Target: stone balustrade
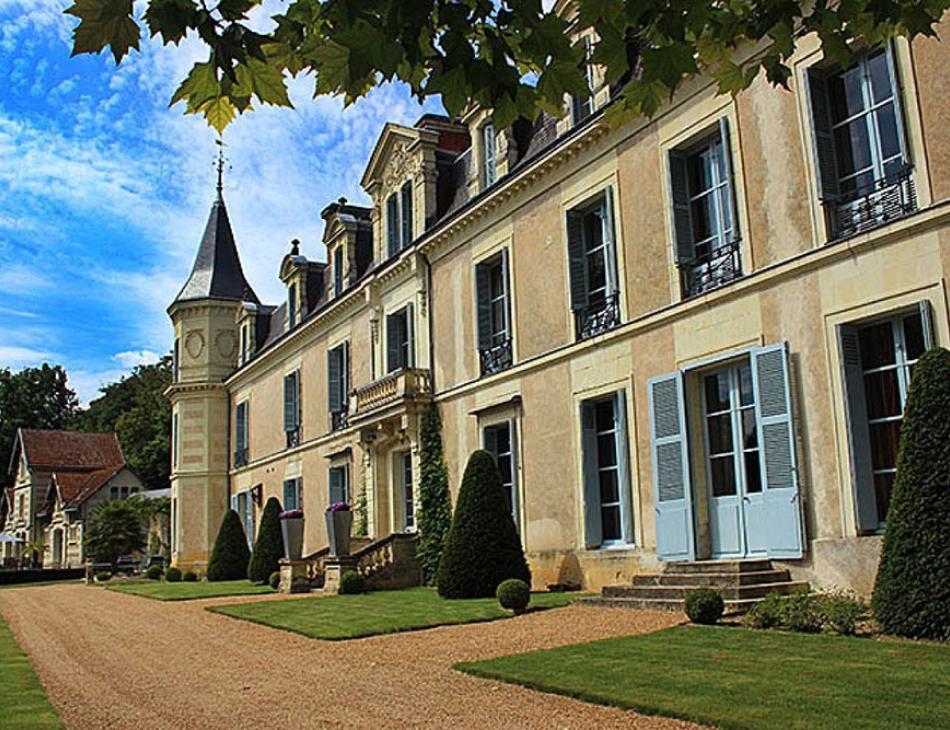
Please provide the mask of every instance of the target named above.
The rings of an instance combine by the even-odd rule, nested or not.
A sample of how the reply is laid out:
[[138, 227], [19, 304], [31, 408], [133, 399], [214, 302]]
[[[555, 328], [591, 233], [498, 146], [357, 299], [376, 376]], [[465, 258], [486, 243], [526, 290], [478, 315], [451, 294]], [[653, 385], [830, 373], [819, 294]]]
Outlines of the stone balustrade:
[[429, 372], [423, 369], [405, 369], [387, 375], [368, 384], [358, 388], [353, 392], [355, 403], [354, 415], [359, 416], [376, 409], [403, 399], [429, 395], [431, 391]]

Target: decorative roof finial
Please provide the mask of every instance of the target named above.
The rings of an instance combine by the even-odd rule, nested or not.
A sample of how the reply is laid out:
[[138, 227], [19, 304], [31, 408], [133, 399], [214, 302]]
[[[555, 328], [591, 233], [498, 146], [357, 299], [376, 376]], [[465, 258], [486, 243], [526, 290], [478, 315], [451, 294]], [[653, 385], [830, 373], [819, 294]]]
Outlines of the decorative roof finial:
[[291, 256], [299, 256], [299, 251], [300, 243], [299, 239], [296, 238], [291, 240]]
[[218, 156], [216, 164], [217, 172], [217, 183], [216, 187], [217, 193], [217, 198], [219, 202], [223, 202], [223, 173], [225, 164], [227, 160], [224, 155], [224, 143], [220, 135], [215, 142], [218, 146]]

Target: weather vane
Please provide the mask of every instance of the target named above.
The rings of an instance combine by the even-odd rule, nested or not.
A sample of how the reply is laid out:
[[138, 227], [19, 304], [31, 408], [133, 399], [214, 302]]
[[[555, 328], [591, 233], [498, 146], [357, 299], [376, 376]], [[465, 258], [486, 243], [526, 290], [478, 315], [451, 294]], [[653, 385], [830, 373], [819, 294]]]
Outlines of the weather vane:
[[216, 186], [218, 198], [219, 200], [223, 199], [223, 174], [225, 165], [227, 160], [224, 154], [224, 148], [225, 144], [220, 136], [214, 141], [218, 146], [218, 151], [217, 160], [215, 164], [217, 171], [217, 186]]

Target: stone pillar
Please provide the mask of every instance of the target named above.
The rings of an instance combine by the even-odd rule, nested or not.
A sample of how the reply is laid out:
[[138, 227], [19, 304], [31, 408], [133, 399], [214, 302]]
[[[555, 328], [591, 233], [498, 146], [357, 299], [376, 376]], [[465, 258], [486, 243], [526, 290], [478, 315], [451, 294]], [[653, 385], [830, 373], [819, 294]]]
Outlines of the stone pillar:
[[279, 561], [280, 569], [280, 577], [279, 592], [287, 594], [302, 593], [307, 593], [311, 591], [311, 586], [308, 574], [308, 565], [306, 561], [302, 560], [292, 560], [284, 558]]
[[328, 557], [325, 562], [324, 575], [325, 577], [323, 590], [325, 594], [335, 595], [339, 594], [341, 575], [348, 570], [356, 570], [357, 564], [357, 559], [351, 555], [345, 556]]

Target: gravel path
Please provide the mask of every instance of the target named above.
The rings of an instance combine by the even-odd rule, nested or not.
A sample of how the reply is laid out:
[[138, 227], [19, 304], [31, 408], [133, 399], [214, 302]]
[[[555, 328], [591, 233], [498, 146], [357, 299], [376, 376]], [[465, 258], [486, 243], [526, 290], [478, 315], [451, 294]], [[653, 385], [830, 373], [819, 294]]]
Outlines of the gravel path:
[[334, 727], [386, 728], [403, 727], [462, 728], [689, 728], [689, 723], [643, 716], [462, 675], [449, 669], [456, 662], [660, 629], [677, 621], [677, 615], [578, 606], [536, 613], [504, 621], [443, 628], [344, 642], [323, 642], [206, 612], [202, 607], [222, 600], [164, 603], [89, 587], [72, 585], [3, 590], [0, 594], [0, 613], [32, 660], [54, 706], [70, 728], [197, 728]]

